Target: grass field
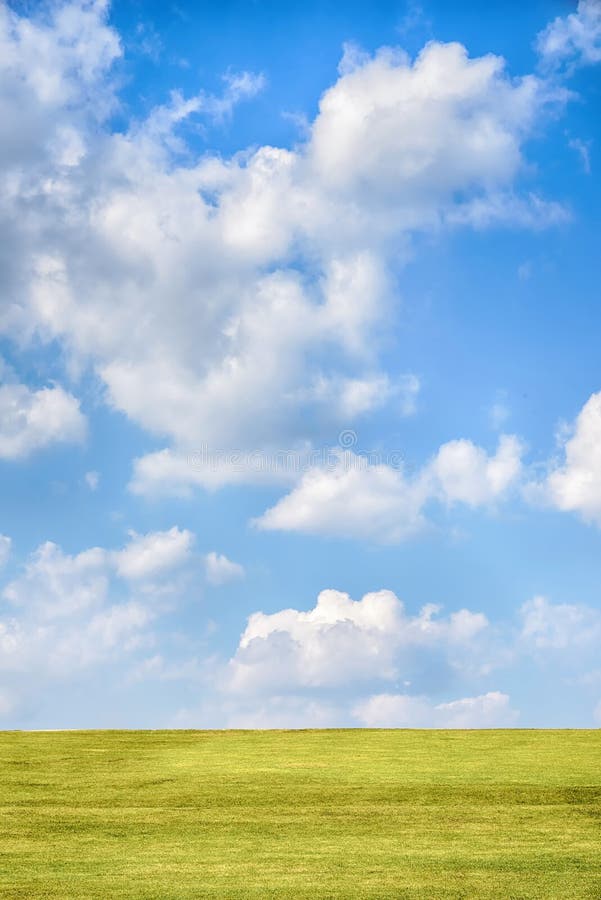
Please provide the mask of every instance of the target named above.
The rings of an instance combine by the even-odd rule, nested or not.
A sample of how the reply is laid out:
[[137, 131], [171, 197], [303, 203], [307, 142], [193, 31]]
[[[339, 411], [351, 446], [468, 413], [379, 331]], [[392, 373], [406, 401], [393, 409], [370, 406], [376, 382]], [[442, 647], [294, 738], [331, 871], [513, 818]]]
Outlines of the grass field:
[[435, 731], [333, 730], [284, 732], [17, 732], [0, 734], [0, 897], [73, 898], [319, 897], [426, 898], [450, 897], [555, 898], [601, 898], [601, 731]]

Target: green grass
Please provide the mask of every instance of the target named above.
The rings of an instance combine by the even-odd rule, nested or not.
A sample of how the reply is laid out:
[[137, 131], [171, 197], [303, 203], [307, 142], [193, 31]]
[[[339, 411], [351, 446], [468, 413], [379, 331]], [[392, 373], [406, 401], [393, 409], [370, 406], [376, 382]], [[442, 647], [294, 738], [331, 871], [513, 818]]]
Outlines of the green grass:
[[94, 732], [0, 733], [0, 896], [4, 898], [271, 898], [351, 898], [601, 898], [601, 733], [596, 731], [432, 731], [332, 730], [285, 732]]

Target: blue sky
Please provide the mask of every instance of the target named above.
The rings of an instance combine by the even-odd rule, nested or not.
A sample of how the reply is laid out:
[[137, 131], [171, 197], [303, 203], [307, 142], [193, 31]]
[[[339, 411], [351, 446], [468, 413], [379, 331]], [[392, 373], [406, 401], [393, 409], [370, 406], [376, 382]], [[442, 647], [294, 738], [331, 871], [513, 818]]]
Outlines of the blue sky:
[[601, 533], [601, 309], [598, 283], [601, 6], [597, 0], [496, 5], [483, 16], [477, 3], [107, 3], [5, 4], [0, 9], [0, 98], [5, 126], [0, 157], [0, 491], [0, 722], [2, 727], [592, 726], [601, 722]]

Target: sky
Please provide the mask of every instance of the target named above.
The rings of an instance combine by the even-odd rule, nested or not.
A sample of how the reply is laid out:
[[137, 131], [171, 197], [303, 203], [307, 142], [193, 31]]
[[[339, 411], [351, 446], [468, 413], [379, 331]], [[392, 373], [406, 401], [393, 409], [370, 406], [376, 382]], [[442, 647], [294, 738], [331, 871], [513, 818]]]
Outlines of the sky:
[[461, 727], [595, 727], [601, 725], [601, 320], [600, 285], [601, 1], [497, 2], [485, 11], [475, 2], [288, 2], [237, 0], [215, 3], [76, 0], [0, 4], [0, 728]]

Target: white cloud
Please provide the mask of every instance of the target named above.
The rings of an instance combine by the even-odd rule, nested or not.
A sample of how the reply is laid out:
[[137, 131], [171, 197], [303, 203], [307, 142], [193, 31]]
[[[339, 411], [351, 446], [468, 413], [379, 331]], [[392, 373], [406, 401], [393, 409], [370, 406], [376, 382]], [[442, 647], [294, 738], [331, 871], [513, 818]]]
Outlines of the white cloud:
[[552, 505], [561, 510], [578, 513], [584, 520], [601, 526], [601, 391], [591, 396], [580, 412], [574, 425], [563, 439], [564, 462], [552, 469], [545, 483], [539, 486], [539, 491]]
[[332, 589], [320, 593], [315, 607], [307, 612], [289, 609], [269, 615], [259, 612], [251, 614], [236, 653], [228, 665], [226, 684], [229, 691], [241, 693], [279, 689], [349, 686], [358, 683], [411, 677], [425, 661], [436, 659], [436, 666], [444, 671], [465, 669], [473, 662], [473, 642], [476, 635], [482, 636], [488, 625], [485, 615], [461, 610], [445, 618], [437, 618], [438, 608], [432, 605], [424, 607], [417, 616], [406, 615], [402, 602], [391, 592], [384, 590], [367, 594], [360, 601], [354, 601], [346, 594]]
[[6, 586], [2, 593], [3, 598], [16, 607], [35, 614], [40, 621], [58, 619], [101, 606], [106, 599], [108, 589], [107, 552], [100, 548], [92, 548], [74, 556], [64, 554], [59, 546], [51, 542], [45, 542], [33, 553], [25, 565], [22, 574]]
[[34, 154], [40, 156], [58, 151], [58, 162], [64, 162], [57, 139], [67, 131], [77, 139], [76, 129], [80, 124], [79, 113], [85, 108], [86, 114], [101, 118], [109, 111], [113, 103], [111, 86], [105, 79], [108, 69], [121, 52], [118, 35], [104, 24], [107, 13], [107, 2], [57, 3], [31, 18], [22, 17], [4, 3], [0, 9], [0, 36], [2, 80], [2, 104], [6, 109], [20, 104], [22, 116], [15, 121], [3, 144], [3, 159], [13, 163], [23, 151], [23, 162], [29, 162]]
[[[306, 139], [292, 150], [262, 146], [225, 159], [209, 154], [196, 157], [183, 137], [185, 125], [193, 117], [226, 115], [234, 103], [257, 92], [263, 79], [247, 73], [229, 75], [223, 98], [171, 96], [171, 100], [118, 135], [102, 124], [116, 101], [110, 66], [120, 53], [119, 39], [107, 23], [107, 5], [74, 2], [25, 18], [3, 8], [0, 26], [2, 101], [5, 120], [17, 123], [2, 151], [0, 205], [5, 293], [15, 299], [0, 313], [0, 331], [22, 341], [60, 342], [73, 372], [91, 368], [105, 385], [107, 402], [146, 429], [165, 438], [171, 456], [138, 461], [133, 483], [136, 490], [154, 489], [161, 476], [179, 492], [207, 480], [172, 463], [178, 452], [206, 442], [213, 448], [298, 448], [314, 438], [306, 423], [316, 421], [321, 441], [341, 419], [365, 415], [385, 402], [411, 413], [416, 385], [398, 385], [381, 369], [380, 343], [394, 313], [395, 269], [412, 231], [461, 224], [479, 227], [499, 218], [529, 226], [558, 217], [539, 198], [519, 195], [516, 182], [524, 168], [523, 145], [549, 102], [565, 100], [537, 77], [510, 79], [500, 58], [489, 55], [471, 60], [461, 45], [430, 43], [413, 63], [398, 50], [346, 55], [338, 80], [325, 92]], [[342, 386], [340, 393], [316, 390], [318, 384]]]
[[71, 622], [64, 630], [56, 630], [49, 646], [45, 643], [41, 647], [47, 647], [47, 659], [39, 659], [40, 647], [37, 651], [34, 664], [48, 670], [50, 675], [69, 676], [74, 672], [105, 663], [110, 660], [118, 661], [148, 646], [154, 640], [147, 628], [157, 616], [152, 609], [136, 600], [110, 605], [78, 623]]
[[20, 618], [0, 618], [0, 669], [6, 677], [15, 676], [24, 692], [36, 697], [43, 695], [47, 679], [65, 678], [92, 667], [109, 662], [117, 663], [151, 644], [154, 638], [147, 628], [157, 616], [152, 609], [136, 600], [106, 604], [84, 615], [82, 610], [73, 610], [70, 616], [58, 621], [39, 620], [30, 610]]
[[142, 535], [131, 532], [129, 543], [121, 550], [114, 553], [113, 558], [117, 573], [123, 578], [135, 580], [152, 578], [181, 566], [190, 558], [194, 535], [186, 529], [181, 530], [175, 526], [166, 531], [149, 533]]
[[257, 526], [265, 530], [282, 530], [349, 537], [365, 537], [386, 542], [394, 542], [404, 539], [418, 531], [424, 524], [422, 509], [427, 495], [421, 482], [412, 482], [404, 475], [403, 471], [384, 464], [369, 464], [368, 460], [349, 451], [333, 450], [331, 464], [310, 469], [302, 477], [296, 487], [256, 520]]
[[82, 442], [86, 434], [87, 425], [86, 420], [80, 410], [78, 400], [59, 386], [34, 391], [21, 384], [2, 384], [0, 388], [0, 459], [10, 460], [23, 459], [36, 451], [56, 443]]
[[205, 557], [205, 567], [207, 580], [214, 585], [220, 585], [244, 577], [245, 571], [243, 566], [228, 559], [225, 555], [214, 552], [207, 553]]
[[544, 63], [553, 66], [557, 66], [567, 63], [574, 65], [594, 64], [601, 62], [601, 3], [597, 0], [579, 0], [576, 11], [564, 17], [557, 17], [537, 37], [536, 47]]
[[523, 447], [515, 436], [501, 435], [496, 455], [489, 457], [483, 449], [466, 440], [455, 440], [443, 445], [432, 462], [430, 470], [432, 475], [437, 482], [442, 496], [447, 503], [461, 502], [471, 506], [478, 506], [491, 503], [504, 494], [511, 485], [515, 483], [521, 472], [521, 458]]
[[321, 407], [333, 421], [339, 420], [341, 424], [352, 421], [376, 409], [389, 405], [394, 405], [395, 411], [405, 416], [412, 415], [415, 411], [421, 383], [416, 375], [409, 374], [394, 380], [380, 373], [359, 378], [331, 377], [319, 375], [309, 387], [297, 393], [298, 399], [309, 404], [315, 404], [318, 413]]
[[46, 542], [30, 555], [17, 575], [3, 587], [1, 595], [7, 606], [0, 618], [0, 668], [5, 678], [15, 680], [24, 698], [43, 695], [47, 679], [61, 679], [99, 665], [120, 663], [153, 646], [156, 639], [150, 627], [156, 618], [170, 609], [164, 604], [157, 604], [153, 591], [148, 591], [144, 578], [161, 576], [160, 587], [178, 586], [177, 572], [187, 562], [192, 539], [192, 533], [174, 528], [169, 531], [133, 536], [128, 545], [119, 552], [97, 547], [70, 556], [53, 542]]
[[434, 704], [429, 698], [399, 694], [379, 694], [357, 704], [354, 710], [355, 717], [366, 727], [387, 728], [457, 728], [461, 729], [506, 727], [516, 724], [518, 712], [511, 708], [509, 695], [496, 691], [474, 697], [469, 697], [449, 702]]
[[386, 47], [373, 57], [345, 58], [342, 77], [321, 98], [319, 115], [314, 123], [310, 154], [317, 172], [337, 191], [360, 200], [365, 206], [399, 207], [410, 224], [421, 224], [446, 212], [453, 204], [454, 193], [509, 185], [522, 163], [520, 145], [522, 137], [530, 128], [541, 100], [541, 84], [532, 76], [512, 83], [503, 72], [504, 61], [492, 55], [470, 60], [462, 45], [429, 42], [412, 65], [406, 54]]
[[4, 535], [0, 535], [0, 568], [6, 565], [10, 557], [12, 548], [12, 541], [10, 537]]
[[597, 651], [601, 643], [601, 612], [588, 606], [576, 604], [554, 604], [541, 595], [527, 602], [522, 606], [520, 612], [522, 623], [520, 638], [524, 645], [536, 653], [544, 652], [567, 651], [574, 654], [581, 654], [587, 650]]
[[308, 469], [295, 488], [255, 521], [258, 527], [268, 530], [285, 530], [348, 537], [361, 537], [392, 543], [406, 539], [425, 526], [424, 508], [429, 501], [436, 500], [449, 504], [460, 502], [473, 507], [492, 504], [503, 497], [520, 476], [522, 446], [515, 436], [501, 435], [496, 455], [491, 456], [468, 440], [453, 441], [442, 445], [435, 457], [411, 478], [401, 468], [372, 462], [366, 457], [347, 451], [333, 450], [327, 463]]

